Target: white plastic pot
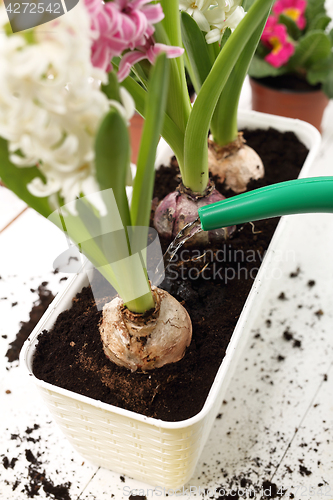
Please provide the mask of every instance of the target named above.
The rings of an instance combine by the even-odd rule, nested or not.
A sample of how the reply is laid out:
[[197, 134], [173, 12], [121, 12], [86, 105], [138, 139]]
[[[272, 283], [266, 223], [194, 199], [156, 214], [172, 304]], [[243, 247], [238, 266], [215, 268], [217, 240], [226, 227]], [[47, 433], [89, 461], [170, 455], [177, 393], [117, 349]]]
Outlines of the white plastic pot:
[[[278, 252], [285, 225], [291, 221], [283, 217], [278, 226], [235, 329], [225, 356], [214, 381], [204, 406], [198, 414], [190, 419], [173, 423], [150, 418], [106, 404], [52, 385], [36, 378], [32, 372], [32, 364], [38, 334], [45, 329], [51, 329], [59, 313], [71, 307], [71, 300], [82, 287], [88, 285], [88, 278], [84, 275], [75, 275], [68, 283], [64, 291], [56, 297], [24, 345], [20, 358], [21, 365], [38, 387], [51, 412], [64, 433], [75, 448], [83, 457], [100, 466], [146, 482], [152, 485], [174, 489], [182, 486], [191, 478], [214, 421], [224, 398], [240, 354], [250, 332], [253, 319], [251, 313], [252, 308], [260, 309], [271, 274], [277, 266], [274, 255]], [[315, 128], [307, 123], [286, 118], [247, 111], [239, 113], [239, 128], [264, 128], [273, 127], [281, 131], [293, 131], [310, 151], [301, 173], [302, 178], [306, 176], [320, 145], [320, 134]], [[163, 144], [159, 151], [157, 165], [170, 156], [170, 150]]]

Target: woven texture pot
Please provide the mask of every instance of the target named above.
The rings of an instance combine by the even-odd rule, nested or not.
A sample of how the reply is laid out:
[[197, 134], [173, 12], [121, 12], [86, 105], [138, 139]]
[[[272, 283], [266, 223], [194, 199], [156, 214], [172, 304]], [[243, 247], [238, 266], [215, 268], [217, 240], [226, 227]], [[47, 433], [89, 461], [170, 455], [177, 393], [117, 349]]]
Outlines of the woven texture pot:
[[321, 131], [321, 124], [324, 111], [329, 101], [328, 97], [320, 90], [311, 91], [277, 90], [262, 84], [257, 80], [250, 78], [252, 94], [252, 109], [256, 111], [303, 120], [311, 124]]
[[[228, 386], [248, 337], [255, 318], [254, 312], [259, 312], [275, 268], [279, 268], [280, 262], [274, 258], [283, 242], [283, 233], [287, 219], [283, 218], [279, 223], [236, 326], [225, 355], [205, 403], [201, 411], [193, 417], [179, 422], [170, 422], [148, 417], [83, 396], [50, 384], [36, 378], [32, 371], [34, 353], [40, 332], [51, 329], [60, 313], [71, 307], [72, 299], [90, 281], [84, 273], [73, 276], [54, 300], [24, 345], [20, 355], [20, 362], [23, 370], [37, 386], [55, 420], [75, 449], [86, 459], [100, 466], [159, 487], [179, 488], [187, 482], [192, 476], [223, 400], [227, 397]], [[304, 122], [247, 111], [241, 111], [238, 118], [239, 128], [267, 128], [271, 126], [281, 131], [294, 131], [298, 137], [310, 150], [300, 175], [306, 177], [320, 146], [320, 134], [311, 126]], [[173, 154], [164, 141], [160, 142], [156, 165], [169, 160]]]

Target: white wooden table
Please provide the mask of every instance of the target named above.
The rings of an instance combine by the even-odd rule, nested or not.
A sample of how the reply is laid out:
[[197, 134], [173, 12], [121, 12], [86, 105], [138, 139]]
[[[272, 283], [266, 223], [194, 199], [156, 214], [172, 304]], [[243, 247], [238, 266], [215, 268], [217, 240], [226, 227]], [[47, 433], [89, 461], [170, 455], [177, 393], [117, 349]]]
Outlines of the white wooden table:
[[[287, 490], [283, 498], [308, 499], [323, 498], [333, 500], [333, 281], [333, 214], [292, 216], [296, 222], [289, 228], [290, 258], [282, 260], [279, 266], [281, 277], [273, 281], [262, 310], [256, 312], [256, 326], [238, 366], [237, 375], [232, 381], [227, 399], [216, 422], [193, 477], [182, 493], [176, 492], [182, 498], [218, 498], [220, 493], [214, 490], [224, 485], [231, 498], [237, 498], [235, 492], [242, 477], [243, 491], [249, 497], [252, 483], [260, 486], [266, 479]], [[19, 322], [28, 320], [28, 314], [38, 294], [31, 292], [43, 281], [47, 281], [49, 289], [56, 293], [61, 287], [60, 279], [63, 275], [53, 273], [52, 262], [68, 246], [65, 237], [47, 221], [30, 209], [4, 188], [0, 187], [0, 357], [0, 499], [23, 500], [27, 498], [28, 479], [30, 450], [40, 463], [34, 467], [56, 486], [70, 482], [69, 495], [55, 496], [40, 487], [38, 499], [57, 498], [68, 500], [105, 500], [127, 498], [131, 495], [165, 498], [165, 494], [144, 484], [97, 467], [83, 460], [62, 435], [30, 381], [22, 377], [18, 362], [8, 363], [4, 355], [19, 329]], [[333, 102], [324, 116], [323, 145], [312, 170], [311, 175], [333, 175]], [[251, 104], [246, 86], [240, 104], [246, 108]], [[290, 342], [282, 336], [286, 330], [294, 336]], [[301, 341], [301, 347], [293, 347], [294, 339]], [[289, 277], [298, 267], [300, 271], [297, 277]], [[309, 264], [313, 254], [317, 257], [316, 264]], [[287, 300], [276, 298], [283, 292]], [[318, 243], [314, 246], [314, 235]]]

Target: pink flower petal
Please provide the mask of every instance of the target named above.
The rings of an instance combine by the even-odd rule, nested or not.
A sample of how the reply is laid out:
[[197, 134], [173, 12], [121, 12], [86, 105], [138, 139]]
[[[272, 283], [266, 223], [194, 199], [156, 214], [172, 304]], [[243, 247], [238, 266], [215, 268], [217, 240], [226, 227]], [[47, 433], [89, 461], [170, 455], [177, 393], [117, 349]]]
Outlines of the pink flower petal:
[[180, 57], [184, 52], [184, 49], [179, 47], [173, 46], [169, 46], [164, 44], [158, 43], [157, 42], [154, 46], [155, 52], [156, 52], [156, 56], [162, 52], [166, 53], [167, 57], [170, 58]]
[[150, 23], [155, 24], [159, 22], [164, 18], [164, 14], [162, 8], [159, 4], [155, 5], [151, 5], [147, 7], [145, 7], [142, 11], [145, 15], [147, 19]]
[[150, 0], [115, 0], [105, 3], [100, 0], [84, 0], [91, 19], [91, 25], [95, 38], [92, 45], [92, 61], [94, 65], [106, 70], [111, 67], [111, 60], [116, 56], [123, 56], [119, 68], [118, 77], [121, 82], [130, 72], [130, 68], [136, 63], [146, 58], [153, 64], [158, 54], [163, 51], [169, 58], [181, 56], [183, 49], [155, 43], [152, 37], [155, 30], [154, 24], [162, 20], [164, 16], [161, 4], [152, 4]]
[[300, 29], [304, 29], [306, 25], [306, 20], [304, 16], [307, 4], [306, 0], [278, 0], [275, 4], [273, 8], [274, 14], [278, 16], [283, 13], [294, 20], [297, 25]]
[[119, 82], [121, 82], [130, 74], [131, 68], [133, 65], [142, 60], [146, 59], [146, 54], [147, 53], [136, 50], [127, 53], [123, 56], [119, 65], [119, 69], [117, 74]]
[[274, 67], [278, 68], [282, 66], [288, 62], [290, 58], [293, 54], [295, 50], [295, 49], [294, 45], [288, 42], [286, 44], [282, 46], [279, 50], [275, 51], [273, 51], [265, 57], [265, 60]]

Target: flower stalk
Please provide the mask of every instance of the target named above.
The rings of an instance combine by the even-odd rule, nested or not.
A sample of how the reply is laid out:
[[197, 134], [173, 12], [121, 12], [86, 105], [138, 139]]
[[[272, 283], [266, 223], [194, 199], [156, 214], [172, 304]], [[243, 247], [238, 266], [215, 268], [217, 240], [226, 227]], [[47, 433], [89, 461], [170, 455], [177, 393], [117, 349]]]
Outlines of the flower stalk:
[[[12, 190], [61, 229], [120, 295], [103, 307], [100, 331], [104, 352], [112, 361], [133, 371], [153, 369], [181, 359], [191, 340], [191, 321], [184, 307], [166, 292], [152, 287], [148, 277], [148, 246], [153, 246], [148, 236], [154, 180], [156, 150], [162, 127], [176, 142], [176, 147], [181, 152], [186, 123], [191, 109], [187, 90], [183, 63], [173, 60], [183, 52], [183, 48], [171, 45], [162, 25], [158, 26], [159, 40], [155, 39], [155, 26], [164, 16], [161, 4], [147, 0], [115, 0], [105, 3], [100, 0], [86, 0], [53, 24], [52, 30], [45, 32], [38, 27], [33, 29], [30, 36], [12, 35], [4, 29], [0, 35], [0, 77], [4, 90], [0, 96], [0, 176]], [[145, 119], [130, 205], [126, 184], [129, 177], [131, 152], [128, 125], [135, 108], [133, 99], [124, 86], [118, 83], [126, 80]], [[142, 87], [130, 80], [129, 75], [133, 65], [144, 80]], [[168, 96], [168, 82], [179, 97], [174, 104]], [[181, 42], [179, 33], [171, 33], [171, 39]], [[0, 7], [0, 24], [5, 18], [4, 7]], [[169, 100], [170, 114], [165, 121], [167, 100]]]
[[[103, 310], [102, 340], [106, 355], [119, 364], [131, 369], [150, 369], [181, 358], [191, 339], [191, 325], [186, 311], [163, 292], [152, 290], [147, 271], [147, 240], [153, 190], [156, 149], [161, 131], [176, 154], [181, 172], [183, 189], [171, 195], [178, 220], [165, 230], [172, 234], [189, 206], [189, 217], [196, 217], [198, 207], [224, 198], [209, 182], [207, 138], [209, 127], [218, 141], [225, 142], [236, 135], [236, 112], [242, 81], [273, 0], [256, 0], [245, 17], [239, 0], [110, 0], [86, 0], [54, 23], [55, 31], [45, 32], [34, 28], [31, 36], [9, 35], [4, 29], [0, 49], [0, 81], [5, 83], [0, 99], [0, 154], [6, 158], [0, 169], [0, 174], [8, 186], [62, 229], [118, 292], [121, 297]], [[145, 119], [130, 205], [126, 190], [126, 182], [130, 168], [129, 120], [134, 110], [133, 98], [136, 108]], [[185, 62], [193, 76], [198, 96], [192, 108], [186, 85]], [[226, 237], [229, 232], [207, 234], [208, 241]], [[162, 206], [162, 212], [170, 211], [169, 198]], [[227, 27], [235, 31], [228, 37], [224, 32]], [[133, 335], [138, 325], [141, 334]], [[22, 175], [14, 178], [19, 168]]]
[[[5, 184], [29, 204], [62, 229], [120, 294], [128, 308], [137, 314], [155, 308], [146, 268], [146, 253], [151, 200], [154, 180], [154, 162], [167, 95], [168, 67], [165, 52], [171, 57], [180, 53], [180, 49], [164, 48], [151, 41], [155, 23], [163, 18], [161, 5], [144, 2], [129, 2], [129, 10], [124, 13], [122, 0], [106, 4], [93, 0], [87, 1], [85, 6], [80, 4], [77, 9], [55, 22], [55, 30], [47, 34], [39, 27], [32, 29], [29, 37], [5, 32], [1, 35], [0, 64], [0, 78], [5, 84], [0, 100], [1, 113], [0, 126], [0, 152], [1, 158], [0, 175]], [[149, 90], [143, 95], [142, 106], [146, 117], [133, 192], [132, 205], [130, 209], [126, 191], [127, 173], [130, 167], [130, 148], [128, 122], [134, 110], [132, 98], [118, 83], [119, 75], [109, 71], [112, 64], [109, 58], [131, 49], [125, 55], [141, 56], [142, 47], [149, 42], [151, 51], [146, 56], [156, 63], [149, 73]], [[114, 31], [114, 39], [106, 37], [101, 29], [105, 20], [112, 20], [119, 32]], [[130, 39], [118, 37], [122, 33], [132, 33]], [[129, 30], [135, 22], [138, 29]], [[102, 81], [102, 90], [96, 81]], [[8, 57], [14, 64], [7, 64]]]
[[[112, 265], [116, 270], [120, 269], [115, 287], [124, 299], [124, 303], [131, 312], [141, 313], [154, 308], [154, 301], [150, 288], [145, 264], [146, 258], [145, 251], [147, 244], [148, 230], [154, 181], [154, 168], [156, 149], [162, 124], [167, 93], [168, 67], [165, 54], [161, 54], [157, 59], [150, 76], [150, 85], [145, 106], [145, 112], [146, 118], [142, 135], [137, 165], [137, 172], [133, 187], [131, 208], [129, 208], [127, 196], [125, 190], [125, 179], [130, 160], [130, 151], [128, 131], [125, 123], [116, 111], [112, 110], [103, 121], [96, 139], [96, 165], [97, 179], [102, 189], [112, 189], [121, 218], [125, 234], [128, 247], [127, 255], [124, 242], [120, 252], [118, 237], [112, 254], [114, 261], [119, 262]], [[134, 299], [126, 300], [127, 293], [123, 289], [124, 284], [130, 287], [130, 296], [135, 295]], [[147, 292], [142, 295], [142, 285], [145, 280]], [[114, 163], [112, 171], [108, 167], [111, 156]], [[115, 253], [119, 251], [119, 259], [115, 259]], [[111, 208], [108, 213], [112, 216], [113, 212]]]
[[237, 118], [238, 106], [242, 88], [244, 81], [249, 69], [250, 64], [258, 44], [268, 16], [268, 12], [264, 19], [253, 33], [251, 37], [248, 41], [238, 59], [223, 89], [219, 98], [211, 120], [210, 128], [214, 141], [220, 146], [225, 146], [233, 142], [237, 139], [238, 133]]
[[219, 98], [238, 59], [241, 55], [253, 32], [262, 24], [262, 20], [267, 16], [273, 3], [273, 0], [257, 0], [229, 38], [216, 60], [209, 74], [203, 84], [200, 92], [194, 104], [186, 129], [184, 147], [184, 160], [183, 183], [194, 191], [203, 192], [207, 185], [208, 179], [208, 163], [207, 140], [208, 132], [215, 108]]

